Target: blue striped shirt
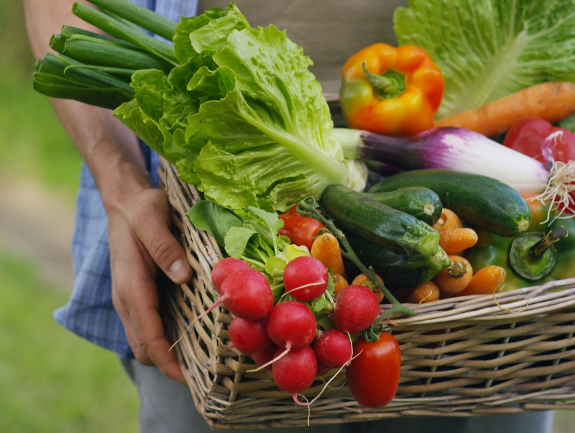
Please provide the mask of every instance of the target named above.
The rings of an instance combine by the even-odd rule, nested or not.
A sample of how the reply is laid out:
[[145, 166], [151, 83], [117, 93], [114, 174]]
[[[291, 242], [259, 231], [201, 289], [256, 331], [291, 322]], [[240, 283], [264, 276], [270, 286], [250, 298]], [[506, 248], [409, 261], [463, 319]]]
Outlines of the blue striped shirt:
[[[55, 319], [66, 328], [80, 336], [98, 345], [115, 352], [122, 358], [132, 358], [133, 354], [129, 346], [122, 323], [112, 304], [110, 254], [107, 238], [107, 218], [101, 197], [92, 175], [84, 163], [82, 170], [76, 205], [76, 223], [72, 241], [72, 253], [75, 276], [73, 291], [67, 304], [54, 312]], [[194, 16], [197, 11], [197, 0], [129, 0], [133, 3], [143, 6], [177, 22], [183, 16]], [[158, 156], [141, 142], [141, 149], [154, 185], [158, 185]]]

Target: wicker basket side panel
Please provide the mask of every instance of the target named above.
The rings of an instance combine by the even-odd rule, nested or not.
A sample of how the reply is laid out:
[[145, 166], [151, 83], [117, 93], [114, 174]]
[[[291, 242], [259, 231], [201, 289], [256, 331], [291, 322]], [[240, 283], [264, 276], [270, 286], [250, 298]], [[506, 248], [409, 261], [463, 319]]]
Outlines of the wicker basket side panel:
[[[198, 320], [188, 329], [191, 322], [213, 305], [218, 296], [210, 282], [213, 262], [222, 256], [217, 243], [209, 234], [193, 227], [185, 215], [191, 206], [203, 198], [196, 189], [179, 181], [175, 168], [164, 162], [160, 173], [173, 210], [174, 230], [187, 252], [189, 261], [194, 270], [194, 278], [188, 284], [176, 286], [168, 281], [162, 283], [162, 302], [165, 320], [172, 339], [179, 340], [176, 349], [197, 408], [212, 427], [256, 429], [266, 427], [306, 426], [309, 418], [312, 425], [359, 421], [402, 416], [470, 416], [491, 413], [508, 413], [538, 410], [575, 408], [575, 279], [497, 295], [497, 302], [490, 296], [449, 299], [419, 306], [416, 316], [394, 319], [390, 329], [399, 342], [402, 353], [402, 376], [395, 399], [387, 407], [369, 410], [358, 406], [345, 384], [345, 373], [334, 369], [319, 379], [304, 394], [309, 400], [323, 392], [310, 411], [295, 405], [290, 395], [279, 390], [265, 371], [251, 371], [255, 366], [252, 359], [228, 347], [228, 326], [232, 319], [225, 308], [218, 307]], [[325, 381], [333, 379], [324, 391]]]

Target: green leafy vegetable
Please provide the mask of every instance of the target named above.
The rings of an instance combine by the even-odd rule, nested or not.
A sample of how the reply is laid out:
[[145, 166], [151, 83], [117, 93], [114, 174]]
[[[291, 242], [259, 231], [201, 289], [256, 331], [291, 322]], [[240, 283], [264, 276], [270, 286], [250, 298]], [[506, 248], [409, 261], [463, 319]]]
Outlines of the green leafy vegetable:
[[275, 27], [252, 29], [236, 7], [232, 6], [223, 10], [212, 9], [202, 16], [182, 19], [175, 31], [174, 50], [181, 65], [174, 68], [167, 77], [161, 78], [151, 71], [139, 71], [134, 74], [132, 84], [136, 91], [136, 99], [118, 107], [114, 114], [149, 145], [178, 167], [179, 176], [183, 181], [197, 185], [207, 198], [232, 209], [245, 209], [251, 206], [269, 210], [283, 210], [307, 195], [319, 196], [328, 184], [341, 183], [363, 188], [366, 172], [360, 162], [344, 161], [341, 145], [332, 133], [333, 125], [330, 112], [319, 83], [307, 68], [313, 63], [302, 50]]
[[203, 200], [198, 202], [188, 210], [186, 215], [197, 229], [206, 231], [214, 237], [219, 246], [224, 247], [226, 242], [224, 240], [226, 235], [232, 227], [241, 227], [244, 221], [238, 216], [229, 210], [209, 201]]
[[409, 0], [409, 8], [398, 8], [394, 15], [394, 27], [399, 45], [418, 45], [429, 54], [440, 68], [445, 77], [445, 93], [437, 117], [441, 118], [476, 107], [527, 87], [546, 81], [575, 81], [575, 3], [571, 0], [485, 0], [458, 2], [443, 0]]
[[[98, 6], [99, 10], [82, 3], [74, 3], [72, 10], [76, 16], [114, 37], [105, 37], [68, 26], [52, 38], [51, 47], [72, 60], [54, 56], [38, 63], [34, 81], [35, 89], [52, 97], [76, 99], [89, 104], [115, 109], [114, 114], [149, 146], [177, 167], [181, 181], [196, 185], [206, 198], [233, 210], [246, 209], [251, 206], [270, 211], [283, 211], [307, 196], [319, 197], [326, 185], [337, 183], [361, 190], [365, 185], [367, 170], [364, 164], [354, 159], [346, 160], [338, 134], [334, 133], [330, 111], [319, 84], [308, 68], [313, 64], [300, 47], [274, 26], [254, 29], [233, 3], [226, 9], [213, 8], [199, 16], [181, 19], [177, 25], [154, 13], [135, 6], [124, 0], [88, 0]], [[142, 28], [166, 39], [172, 39], [173, 45], [144, 32]], [[132, 70], [130, 88], [125, 85]]]

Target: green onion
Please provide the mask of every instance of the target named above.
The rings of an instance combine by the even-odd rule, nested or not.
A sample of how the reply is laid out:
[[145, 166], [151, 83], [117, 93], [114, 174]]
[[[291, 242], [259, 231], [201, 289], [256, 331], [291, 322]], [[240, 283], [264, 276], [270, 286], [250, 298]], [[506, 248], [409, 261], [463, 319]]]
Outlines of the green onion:
[[73, 6], [72, 13], [81, 19], [107, 33], [122, 40], [126, 41], [166, 61], [174, 66], [178, 65], [172, 45], [161, 41], [121, 21], [94, 9], [84, 4], [75, 2]]
[[171, 64], [149, 53], [130, 49], [109, 42], [99, 41], [96, 39], [89, 40], [87, 36], [73, 36], [66, 41], [63, 54], [84, 63], [95, 65], [99, 65], [117, 67], [121, 67], [129, 69], [159, 69], [167, 73], [174, 67]]
[[87, 0], [91, 3], [95, 5], [102, 11], [111, 13], [127, 20], [159, 36], [171, 41], [174, 36], [177, 23], [145, 8], [124, 1], [110, 0]]
[[94, 87], [72, 82], [65, 78], [51, 74], [38, 72], [34, 73], [33, 88], [37, 91], [47, 96], [57, 98], [72, 99], [92, 105], [110, 109], [114, 109], [123, 103], [130, 101], [133, 97], [133, 93], [129, 93], [122, 89], [112, 88]]
[[[58, 75], [69, 80], [91, 86], [110, 87], [116, 87], [132, 93], [134, 92], [133, 88], [129, 85], [129, 80], [123, 80], [101, 70], [95, 69], [100, 67], [92, 67], [65, 56], [48, 53], [36, 62], [36, 71], [39, 72]], [[127, 72], [133, 72], [133, 70], [123, 70], [125, 76]], [[113, 68], [119, 71], [121, 69]]]
[[65, 48], [65, 44], [66, 38], [65, 38], [58, 34], [53, 34], [49, 42], [49, 46], [55, 51], [61, 53], [63, 53]]
[[96, 65], [74, 64], [67, 66], [65, 72], [68, 70], [73, 69], [92, 70], [97, 71], [106, 72], [115, 76], [124, 76], [131, 77], [133, 73], [137, 71], [137, 69], [131, 69], [115, 67]]
[[36, 63], [33, 85], [37, 91], [51, 97], [78, 100], [92, 105], [114, 109], [123, 103], [133, 99], [135, 92], [130, 83], [131, 75], [138, 70], [147, 69], [158, 69], [167, 74], [178, 64], [172, 45], [147, 33], [147, 31], [169, 40], [173, 38], [177, 24], [151, 11], [134, 5], [124, 0], [88, 0], [101, 10], [76, 1], [72, 7], [72, 13], [87, 23], [108, 34], [106, 35], [67, 25], [63, 26], [60, 34], [54, 34], [50, 41], [50, 47], [59, 54], [47, 54]]
[[130, 43], [117, 38], [112, 37], [102, 34], [93, 32], [88, 30], [66, 25], [63, 25], [59, 36], [65, 39], [68, 39], [74, 36], [82, 35], [83, 36], [87, 36], [104, 41], [107, 41], [137, 50], [141, 50], [141, 48], [137, 47]]

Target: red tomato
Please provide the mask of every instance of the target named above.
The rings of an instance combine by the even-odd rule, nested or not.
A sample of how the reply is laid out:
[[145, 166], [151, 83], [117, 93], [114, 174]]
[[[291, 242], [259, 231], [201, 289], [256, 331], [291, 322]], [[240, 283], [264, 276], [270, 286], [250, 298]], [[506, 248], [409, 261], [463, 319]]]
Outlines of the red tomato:
[[302, 216], [296, 213], [295, 207], [293, 207], [285, 213], [278, 217], [284, 221], [284, 227], [279, 230], [279, 234], [286, 236], [290, 239], [290, 242], [299, 246], [304, 245], [310, 250], [312, 246], [314, 238], [316, 237], [320, 229], [324, 227], [324, 225], [316, 219], [309, 217]]
[[506, 146], [531, 157], [541, 162], [545, 162], [542, 153], [542, 147], [543, 143], [548, 136], [555, 132], [561, 131], [563, 134], [558, 136], [551, 142], [550, 147], [555, 161], [567, 162], [570, 160], [575, 160], [575, 134], [566, 129], [553, 126], [552, 124], [540, 118], [530, 116], [520, 119], [512, 125], [505, 137], [503, 144]]
[[391, 402], [396, 393], [399, 383], [401, 363], [401, 355], [399, 346], [395, 338], [388, 333], [382, 332], [378, 341], [374, 342], [366, 342], [362, 336], [353, 345], [354, 358], [346, 369], [346, 378], [350, 391], [357, 402], [363, 406], [370, 408], [382, 407]]

